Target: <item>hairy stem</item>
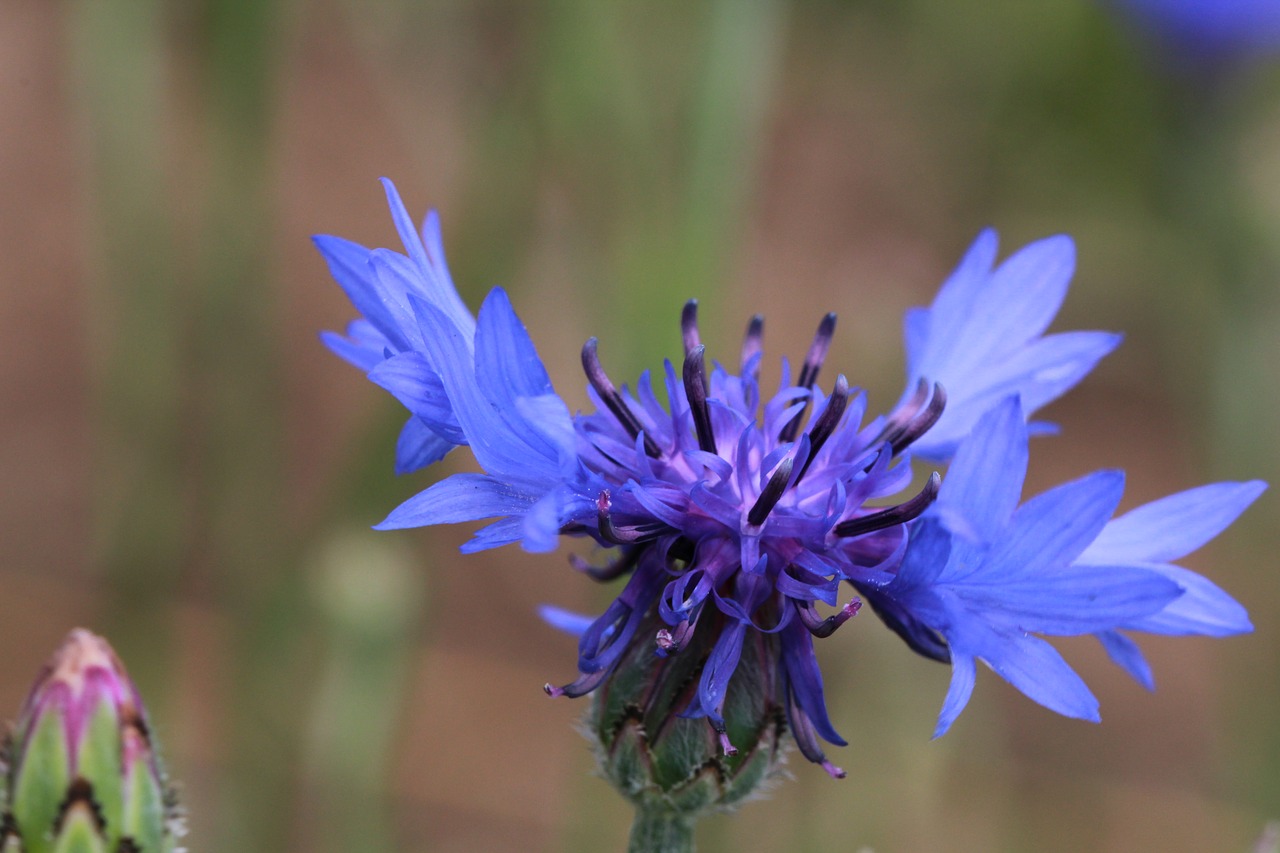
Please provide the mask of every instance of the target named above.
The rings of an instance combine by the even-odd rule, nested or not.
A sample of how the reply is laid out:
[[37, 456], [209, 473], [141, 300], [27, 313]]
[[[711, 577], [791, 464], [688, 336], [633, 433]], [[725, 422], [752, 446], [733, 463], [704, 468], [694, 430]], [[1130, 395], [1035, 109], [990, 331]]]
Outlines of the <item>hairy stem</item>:
[[694, 853], [694, 829], [695, 815], [678, 812], [665, 803], [647, 801], [637, 804], [635, 820], [632, 827], [628, 849], [629, 853]]

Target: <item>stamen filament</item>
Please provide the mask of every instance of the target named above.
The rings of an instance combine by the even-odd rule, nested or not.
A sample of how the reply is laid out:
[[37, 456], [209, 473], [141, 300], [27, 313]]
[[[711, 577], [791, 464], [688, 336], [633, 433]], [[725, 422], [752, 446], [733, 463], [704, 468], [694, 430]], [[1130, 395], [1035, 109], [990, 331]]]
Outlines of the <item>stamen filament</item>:
[[692, 350], [701, 345], [697, 319], [698, 303], [696, 299], [690, 299], [685, 305], [682, 311], [681, 324], [684, 350], [687, 356]]
[[[750, 320], [743, 341], [740, 360], [741, 370], [745, 374], [751, 359], [760, 354], [763, 349], [763, 333], [764, 319], [762, 315], [756, 313]], [[754, 373], [758, 375], [758, 363]]]
[[705, 347], [699, 344], [687, 354], [683, 367], [683, 380], [697, 434], [700, 449], [713, 454], [717, 452], [707, 399], [707, 387], [704, 360]]
[[833, 433], [843, 416], [846, 409], [849, 395], [849, 386], [845, 377], [842, 373], [837, 379], [826, 407], [809, 432], [810, 452], [797, 478], [797, 483], [804, 476], [825, 443]]
[[[801, 370], [798, 386], [807, 389], [812, 389], [829, 349], [834, 332], [837, 317], [835, 313], [827, 313], [820, 323]], [[779, 437], [782, 442], [794, 441], [799, 429], [800, 423], [809, 403], [807, 399], [804, 406], [782, 430]]]
[[841, 537], [853, 537], [901, 524], [914, 519], [924, 512], [937, 497], [941, 481], [940, 474], [935, 471], [919, 494], [902, 504], [884, 509], [864, 516], [839, 522], [833, 529], [834, 534]]
[[598, 339], [592, 336], [584, 344], [581, 357], [583, 367], [590, 384], [609, 410], [629, 434], [633, 440], [642, 433], [645, 451], [648, 456], [656, 458], [661, 455], [661, 450], [641, 425], [603, 369], [598, 354]]
[[794, 463], [794, 457], [786, 457], [778, 465], [752, 507], [748, 513], [748, 523], [755, 526], [762, 525], [783, 494], [789, 482]]
[[831, 616], [824, 618], [820, 617], [813, 602], [795, 601], [796, 610], [803, 624], [816, 638], [827, 638], [839, 627], [859, 612], [862, 605], [861, 599], [854, 598], [839, 611]]

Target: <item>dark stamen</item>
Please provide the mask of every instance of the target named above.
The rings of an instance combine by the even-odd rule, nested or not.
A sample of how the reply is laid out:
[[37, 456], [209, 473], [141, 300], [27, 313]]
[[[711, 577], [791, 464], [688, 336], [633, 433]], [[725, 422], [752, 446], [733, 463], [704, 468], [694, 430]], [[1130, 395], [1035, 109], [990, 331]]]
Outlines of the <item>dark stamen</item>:
[[659, 525], [628, 527], [619, 527], [614, 524], [611, 515], [611, 498], [609, 490], [603, 490], [597, 500], [597, 521], [600, 537], [611, 544], [618, 545], [631, 545], [654, 539], [665, 529], [665, 525]]
[[820, 450], [835, 430], [846, 410], [849, 394], [848, 384], [844, 375], [839, 375], [825, 409], [809, 432], [810, 452], [797, 479], [797, 483], [804, 476]]
[[884, 509], [864, 516], [839, 522], [832, 531], [838, 536], [852, 537], [901, 524], [914, 519], [924, 512], [936, 498], [940, 487], [940, 475], [934, 471], [926, 484], [919, 494], [902, 504]]
[[[810, 390], [815, 383], [830, 346], [837, 319], [835, 313], [827, 313], [820, 323], [800, 373], [798, 386]], [[807, 399], [805, 405], [784, 428], [778, 439], [783, 442], [795, 441], [804, 412], [808, 404]]]
[[544, 684], [544, 692], [549, 696], [554, 698], [564, 696], [575, 698], [588, 694], [597, 688], [613, 671], [612, 667], [605, 667], [600, 670], [592, 673], [581, 674], [579, 678], [573, 682], [562, 687], [555, 686], [549, 683]]
[[881, 444], [887, 441], [891, 444], [895, 456], [929, 430], [942, 415], [947, 399], [945, 389], [935, 382], [932, 386], [932, 399], [929, 398], [930, 384], [926, 379], [921, 379], [911, 397], [906, 403], [890, 415], [880, 435], [874, 443]]
[[839, 611], [831, 616], [824, 618], [820, 617], [813, 602], [795, 602], [797, 612], [803, 624], [816, 638], [824, 638], [828, 637], [845, 622], [858, 613], [863, 603], [855, 597]]
[[635, 548], [624, 548], [619, 556], [602, 567], [594, 566], [576, 554], [569, 555], [569, 561], [573, 568], [587, 575], [596, 581], [605, 582], [616, 579], [634, 568], [642, 551]]
[[794, 738], [803, 756], [810, 761], [819, 764], [835, 779], [843, 779], [846, 775], [845, 771], [828, 761], [818, 742], [818, 737], [811, 719], [798, 702], [794, 688], [787, 688], [787, 718], [790, 723]]
[[779, 501], [787, 487], [793, 467], [794, 457], [787, 457], [780, 462], [748, 514], [748, 523], [755, 526], [763, 524], [769, 514]]
[[711, 425], [710, 412], [707, 402], [707, 387], [704, 360], [705, 346], [698, 345], [688, 352], [683, 367], [683, 381], [694, 421], [700, 449], [715, 454], [717, 450]]
[[762, 352], [763, 342], [763, 331], [764, 319], [762, 315], [756, 314], [750, 319], [743, 341], [741, 352], [741, 370], [745, 372], [751, 359]]
[[812, 387], [828, 352], [835, 328], [837, 317], [835, 313], [828, 313], [822, 320], [817, 330], [801, 371], [799, 383], [802, 387]]
[[[591, 385], [608, 409], [629, 434], [633, 440], [644, 431], [640, 423], [604, 371], [598, 356], [598, 338], [590, 337], [583, 346], [581, 358], [584, 371]], [[646, 455], [655, 458], [661, 456], [661, 450], [646, 432], [643, 439]]]
[[923, 411], [910, 421], [899, 433], [890, 440], [894, 455], [899, 454], [936, 424], [944, 412], [947, 400], [946, 392], [942, 385], [935, 383], [933, 387], [933, 394], [928, 404]]
[[701, 344], [700, 340], [697, 317], [698, 303], [696, 299], [690, 299], [685, 305], [682, 311], [681, 324], [684, 350], [686, 355]]

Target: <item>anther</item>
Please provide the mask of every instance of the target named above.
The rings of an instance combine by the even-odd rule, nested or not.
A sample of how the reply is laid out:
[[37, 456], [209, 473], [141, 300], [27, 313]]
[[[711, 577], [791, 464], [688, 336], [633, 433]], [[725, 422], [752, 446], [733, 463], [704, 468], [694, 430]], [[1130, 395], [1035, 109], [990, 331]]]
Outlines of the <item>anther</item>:
[[655, 643], [659, 654], [663, 656], [670, 656], [678, 653], [685, 647], [692, 635], [696, 622], [696, 618], [694, 621], [684, 620], [673, 628], [665, 627], [656, 632]]
[[754, 504], [748, 513], [748, 523], [755, 526], [761, 526], [782, 496], [789, 482], [794, 463], [794, 457], [786, 457], [778, 465]]
[[688, 352], [683, 367], [683, 382], [695, 425], [700, 449], [713, 454], [717, 452], [707, 399], [707, 387], [704, 360], [705, 346], [698, 345]]
[[797, 478], [797, 482], [804, 476], [820, 450], [836, 429], [846, 410], [849, 394], [848, 382], [843, 374], [838, 376], [826, 407], [809, 432], [810, 452]]
[[816, 380], [822, 365], [828, 352], [835, 328], [837, 317], [835, 313], [827, 313], [820, 323], [801, 371], [799, 383], [802, 387], [810, 388]]
[[945, 389], [938, 383], [932, 384], [932, 394], [930, 398], [930, 383], [923, 378], [919, 381], [911, 398], [890, 416], [876, 443], [890, 442], [895, 456], [927, 432], [938, 420], [944, 411], [947, 399]]
[[795, 604], [797, 613], [805, 626], [816, 638], [824, 638], [828, 637], [845, 622], [858, 613], [861, 608], [862, 603], [860, 599], [854, 598], [839, 611], [831, 616], [824, 618], [820, 617], [813, 603], [797, 601]]
[[[829, 349], [834, 332], [837, 317], [835, 313], [827, 313], [820, 323], [801, 370], [797, 385], [806, 389], [811, 389], [816, 381]], [[779, 440], [783, 442], [793, 441], [797, 435], [804, 412], [803, 407], [780, 433]]]
[[[629, 434], [633, 440], [644, 431], [635, 415], [627, 406], [621, 395], [605, 373], [598, 356], [598, 338], [590, 337], [583, 346], [581, 358], [584, 371], [591, 385], [608, 409]], [[643, 439], [646, 455], [656, 458], [661, 455], [661, 450], [646, 432]]]
[[750, 320], [743, 339], [740, 362], [742, 373], [747, 370], [749, 362], [763, 351], [763, 333], [764, 319], [762, 315], [756, 313]]
[[695, 348], [701, 345], [697, 319], [698, 303], [696, 299], [690, 299], [683, 308], [681, 318], [681, 325], [684, 350], [687, 356]]
[[940, 487], [941, 478], [937, 472], [933, 472], [921, 492], [904, 503], [860, 517], [842, 521], [833, 528], [835, 535], [842, 537], [852, 537], [898, 525], [914, 519], [923, 513], [936, 498]]
[[619, 527], [614, 524], [611, 515], [611, 493], [606, 489], [601, 492], [597, 500], [597, 524], [600, 537], [611, 544], [620, 545], [631, 545], [654, 539], [664, 526]]

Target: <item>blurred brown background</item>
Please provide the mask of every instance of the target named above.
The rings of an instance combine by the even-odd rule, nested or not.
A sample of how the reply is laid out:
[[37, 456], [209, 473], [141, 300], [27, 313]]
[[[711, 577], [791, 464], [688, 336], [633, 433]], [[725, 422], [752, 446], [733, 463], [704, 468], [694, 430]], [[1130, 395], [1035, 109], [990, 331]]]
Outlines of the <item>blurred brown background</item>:
[[[139, 681], [189, 810], [193, 851], [622, 850], [630, 812], [597, 778], [573, 723], [585, 704], [547, 700], [539, 686], [574, 676], [574, 642], [538, 624], [537, 603], [592, 609], [608, 600], [554, 557], [508, 549], [461, 560], [462, 528], [376, 535], [367, 527], [439, 474], [392, 476], [398, 406], [318, 344], [316, 330], [340, 328], [353, 314], [307, 239], [317, 231], [395, 247], [377, 176], [394, 177], [414, 215], [439, 207], [455, 279], [473, 306], [492, 284], [507, 285], [563, 396], [584, 405], [577, 349], [597, 333], [612, 374], [631, 377], [678, 347], [678, 306], [697, 295], [711, 352], [733, 353], [749, 313], [767, 314], [769, 354], [799, 356], [822, 312], [841, 313], [830, 363], [870, 390], [873, 410], [892, 404], [901, 383], [901, 311], [926, 301], [981, 226], [999, 227], [1006, 250], [1062, 230], [1078, 239], [1080, 269], [1058, 328], [1123, 329], [1128, 340], [1082, 387], [1046, 413], [1065, 429], [1033, 447], [1032, 492], [1102, 466], [1128, 469], [1127, 507], [1213, 479], [1278, 478], [1280, 334], [1280, 78], [1274, 65], [1188, 69], [1087, 0], [768, 0], [659, 3], [289, 0], [0, 0], [0, 644], [0, 706], [15, 714], [30, 678], [67, 629], [82, 623], [109, 635]], [[1150, 639], [1159, 690], [1151, 696], [1122, 677], [1090, 642], [1061, 643], [1102, 700], [1103, 726], [1059, 719], [984, 672], [972, 704], [948, 737], [928, 740], [948, 678], [873, 621], [857, 620], [821, 647], [833, 718], [853, 745], [833, 756], [851, 775], [838, 784], [801, 760], [771, 798], [700, 827], [700, 850], [1094, 851], [1247, 850], [1267, 819], [1280, 817], [1280, 601], [1276, 497], [1268, 493], [1226, 537], [1188, 560], [1248, 605], [1258, 632], [1226, 641]]]

